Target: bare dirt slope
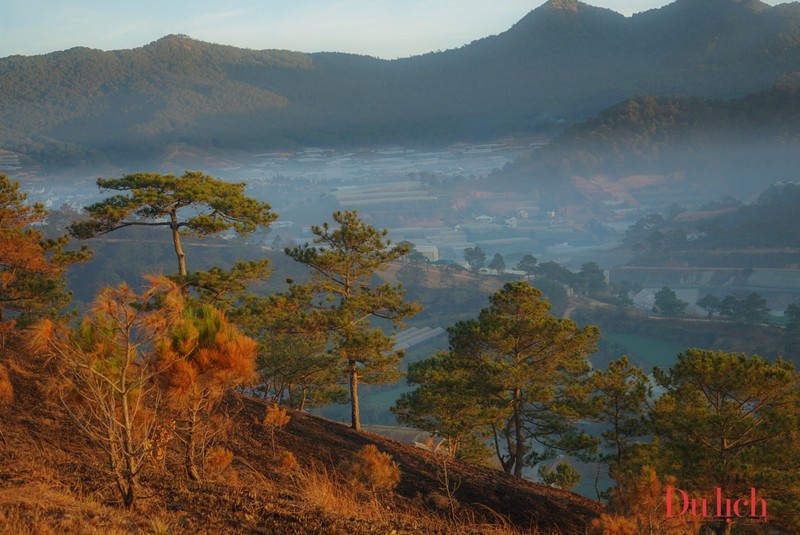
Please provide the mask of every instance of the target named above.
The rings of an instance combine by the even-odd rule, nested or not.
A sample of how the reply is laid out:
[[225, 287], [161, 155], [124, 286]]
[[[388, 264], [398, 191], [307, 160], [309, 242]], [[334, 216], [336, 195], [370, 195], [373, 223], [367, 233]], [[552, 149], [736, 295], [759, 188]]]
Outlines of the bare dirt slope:
[[[262, 402], [241, 395], [230, 396], [221, 406], [232, 415], [231, 428], [223, 445], [235, 455], [229, 467], [217, 472], [208, 471], [203, 482], [191, 482], [183, 471], [181, 445], [174, 439], [164, 463], [153, 463], [142, 476], [140, 497], [131, 513], [121, 508], [100, 452], [85, 441], [50, 392], [47, 364], [34, 356], [7, 348], [0, 362], [8, 370], [14, 391], [14, 402], [0, 409], [0, 533], [399, 533], [511, 533], [582, 534], [601, 509], [600, 504], [568, 492], [512, 478], [489, 468], [454, 462], [448, 468], [458, 506], [454, 515], [443, 501], [442, 466], [433, 453], [370, 433], [354, 431], [341, 424], [302, 413], [291, 413], [291, 422], [276, 434], [276, 452], [273, 456], [269, 430], [261, 424], [267, 406]], [[366, 496], [348, 491], [340, 470], [365, 444], [375, 444], [379, 450], [390, 454], [401, 470], [401, 480], [394, 493]], [[282, 453], [285, 449], [294, 455], [298, 465], [287, 464]]]

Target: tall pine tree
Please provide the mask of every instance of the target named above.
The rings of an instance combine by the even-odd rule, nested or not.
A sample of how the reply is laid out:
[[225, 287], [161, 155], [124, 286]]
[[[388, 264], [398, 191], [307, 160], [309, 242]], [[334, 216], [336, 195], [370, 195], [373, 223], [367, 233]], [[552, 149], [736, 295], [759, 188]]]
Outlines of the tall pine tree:
[[314, 245], [308, 245], [285, 250], [289, 256], [313, 269], [314, 276], [309, 284], [320, 299], [318, 304], [324, 308], [330, 335], [329, 344], [337, 358], [341, 376], [346, 377], [349, 385], [351, 409], [351, 424], [354, 429], [361, 429], [358, 388], [360, 382], [378, 384], [395, 381], [400, 377], [398, 366], [403, 352], [394, 348], [393, 337], [381, 327], [392, 330], [406, 318], [416, 314], [419, 309], [417, 304], [404, 302], [405, 293], [399, 285], [373, 283], [373, 276], [390, 263], [408, 253], [408, 246], [392, 245], [385, 230], [378, 230], [360, 219], [356, 211], [333, 212], [335, 228], [327, 223], [312, 227]]

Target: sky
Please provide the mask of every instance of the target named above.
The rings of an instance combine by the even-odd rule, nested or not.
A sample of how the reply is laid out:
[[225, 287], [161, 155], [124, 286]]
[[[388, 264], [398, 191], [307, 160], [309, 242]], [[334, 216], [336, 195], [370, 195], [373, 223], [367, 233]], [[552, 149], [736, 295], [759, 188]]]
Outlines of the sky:
[[[168, 34], [184, 34], [202, 41], [255, 49], [285, 49], [303, 52], [345, 52], [392, 59], [459, 47], [481, 38], [502, 33], [545, 0], [190, 0], [69, 0], [0, 0], [0, 56], [41, 54], [81, 46], [106, 50], [126, 49], [140, 47]], [[671, 0], [585, 0], [591, 5], [608, 8], [627, 16], [665, 5]], [[768, 5], [783, 3], [778, 0], [767, 0]]]

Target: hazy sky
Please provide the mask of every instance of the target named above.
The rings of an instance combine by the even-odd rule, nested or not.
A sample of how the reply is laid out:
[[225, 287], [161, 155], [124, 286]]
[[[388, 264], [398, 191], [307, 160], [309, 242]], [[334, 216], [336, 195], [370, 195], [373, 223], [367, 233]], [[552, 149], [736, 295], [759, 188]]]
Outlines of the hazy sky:
[[[474, 40], [504, 31], [545, 0], [259, 0], [69, 0], [0, 0], [0, 58], [14, 54], [35, 55], [80, 46], [110, 50], [139, 47], [166, 35], [180, 33], [200, 40], [255, 49], [279, 48], [305, 52], [330, 51], [364, 54], [390, 59], [459, 47]], [[609, 8], [626, 15], [666, 5], [670, 0], [597, 0], [585, 2], [592, 5]], [[766, 0], [771, 6], [782, 2], [778, 0]]]

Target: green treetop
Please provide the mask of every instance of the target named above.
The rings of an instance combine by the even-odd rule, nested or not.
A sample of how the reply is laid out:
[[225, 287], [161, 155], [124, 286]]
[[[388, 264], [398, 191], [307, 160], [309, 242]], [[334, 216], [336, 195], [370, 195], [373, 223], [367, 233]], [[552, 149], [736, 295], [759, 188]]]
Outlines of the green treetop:
[[481, 388], [480, 403], [488, 403], [493, 415], [492, 427], [496, 452], [505, 471], [521, 478], [524, 463], [535, 464], [544, 458], [530, 446], [530, 439], [548, 448], [578, 449], [589, 444], [584, 437], [572, 432], [569, 421], [576, 416], [571, 400], [579, 394], [577, 382], [589, 372], [587, 357], [595, 348], [600, 331], [594, 326], [579, 328], [572, 320], [556, 318], [548, 313], [550, 307], [539, 290], [522, 281], [507, 284], [490, 298], [490, 306], [482, 310], [477, 320], [461, 322], [450, 330], [451, 348], [472, 371], [474, 380]]
[[98, 179], [97, 184], [101, 191], [116, 191], [121, 192], [84, 208], [90, 219], [70, 225], [70, 233], [78, 239], [88, 239], [130, 226], [162, 226], [170, 229], [178, 262], [178, 273], [182, 276], [187, 275], [185, 256], [181, 243], [181, 234], [203, 237], [219, 233], [231, 229], [242, 235], [253, 232], [260, 226], [266, 226], [278, 217], [270, 210], [270, 205], [244, 195], [245, 184], [225, 182], [200, 172], [186, 171], [181, 177], [151, 173], [132, 174], [116, 179]]
[[[678, 356], [677, 363], [667, 371], [654, 369], [656, 382], [667, 391], [655, 403], [653, 413], [654, 429], [660, 445], [658, 462], [663, 463], [664, 470], [676, 475], [682, 490], [705, 492], [716, 487], [722, 487], [727, 496], [746, 497], [754, 486], [769, 505], [770, 525], [779, 525], [788, 532], [798, 533], [797, 505], [800, 501], [800, 467], [796, 438], [800, 430], [800, 377], [791, 362], [780, 360], [771, 363], [757, 356], [691, 349]], [[731, 525], [722, 519], [711, 527], [715, 533], [728, 533]]]

